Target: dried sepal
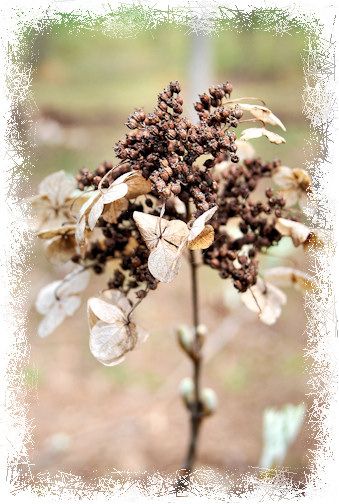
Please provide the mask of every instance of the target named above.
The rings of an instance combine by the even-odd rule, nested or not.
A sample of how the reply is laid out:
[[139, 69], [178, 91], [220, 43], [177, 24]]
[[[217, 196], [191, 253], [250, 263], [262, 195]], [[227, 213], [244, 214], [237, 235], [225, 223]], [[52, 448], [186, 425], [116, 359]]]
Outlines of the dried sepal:
[[254, 117], [265, 124], [269, 124], [275, 126], [279, 126], [283, 131], [287, 131], [285, 127], [278, 117], [275, 116], [270, 109], [262, 105], [255, 104], [251, 104], [239, 103], [238, 107], [245, 111], [247, 111]]
[[328, 241], [326, 235], [325, 237], [325, 233], [321, 232], [321, 230], [311, 230], [311, 231], [305, 242], [304, 241], [303, 246], [305, 250], [312, 249], [319, 250], [324, 248], [325, 246], [325, 242]]
[[128, 187], [128, 191], [126, 195], [127, 199], [134, 199], [139, 196], [148, 194], [151, 191], [152, 187], [150, 180], [145, 179], [139, 171], [135, 171], [137, 172], [133, 172], [132, 176], [130, 176], [126, 182]]
[[262, 137], [262, 136], [266, 136], [267, 138], [271, 143], [278, 144], [286, 143], [285, 139], [279, 135], [270, 131], [265, 128], [250, 128], [243, 130], [241, 134], [240, 139], [246, 141]]
[[78, 225], [76, 236], [78, 243], [83, 243], [85, 238], [84, 234], [87, 224], [91, 231], [96, 226], [98, 219], [102, 216], [108, 223], [116, 223], [119, 216], [128, 206], [128, 199], [133, 199], [141, 195], [148, 193], [151, 189], [151, 184], [138, 172], [133, 171], [123, 174], [119, 177], [106, 189], [97, 190], [93, 191], [91, 196], [85, 203], [79, 212]]
[[148, 248], [151, 252], [148, 259], [148, 268], [152, 275], [161, 282], [169, 283], [173, 280], [179, 271], [181, 260], [181, 256], [180, 251], [183, 244], [186, 243], [189, 232], [187, 225], [183, 221], [177, 220], [168, 220], [141, 212], [134, 211], [133, 217], [142, 236]]
[[315, 283], [311, 276], [304, 272], [294, 268], [281, 266], [282, 267], [277, 267], [271, 268], [265, 271], [264, 276], [265, 280], [271, 282], [275, 285], [279, 287], [290, 287], [292, 286], [299, 290], [303, 292], [313, 291], [315, 288]]
[[98, 361], [107, 366], [113, 366], [123, 361], [126, 353], [134, 349], [137, 343], [144, 341], [147, 337], [144, 332], [137, 328], [130, 315], [131, 306], [127, 298], [118, 291], [106, 291], [98, 298], [93, 297], [88, 300], [87, 307], [88, 321], [90, 332], [89, 346], [92, 354]]
[[196, 219], [194, 221], [192, 225], [188, 236], [188, 240], [189, 242], [195, 239], [203, 231], [207, 221], [210, 220], [217, 210], [217, 206], [215, 206], [210, 209], [206, 211]]
[[205, 226], [200, 234], [192, 240], [188, 242], [188, 248], [191, 250], [206, 249], [211, 246], [214, 240], [214, 228], [210, 225], [209, 224]]
[[73, 315], [80, 305], [81, 301], [78, 295], [81, 292], [87, 287], [89, 280], [89, 272], [78, 268], [61, 280], [53, 282], [42, 288], [39, 293], [35, 304], [37, 311], [44, 316], [38, 327], [38, 336], [45, 337], [52, 333], [63, 321], [68, 316]]
[[42, 225], [53, 220], [61, 218], [69, 218], [71, 206], [74, 199], [73, 194], [76, 188], [75, 180], [68, 176], [65, 172], [61, 170], [45, 177], [38, 186], [38, 194], [30, 199], [31, 204], [37, 213], [40, 221], [40, 225]]
[[46, 247], [46, 255], [49, 260], [54, 263], [59, 263], [66, 262], [72, 258], [77, 252], [77, 243], [75, 239], [75, 234], [76, 228], [75, 224], [71, 224], [52, 229], [39, 232], [37, 236], [41, 239], [45, 240], [49, 240]]
[[285, 293], [270, 283], [263, 280], [259, 277], [256, 284], [248, 289], [246, 292], [240, 294], [241, 299], [244, 303], [246, 307], [255, 313], [257, 313], [261, 321], [268, 325], [274, 324], [281, 314], [283, 304], [286, 304], [287, 299]]
[[279, 166], [274, 173], [272, 177], [273, 180], [280, 190], [279, 191], [284, 198], [287, 206], [292, 206], [298, 203], [302, 208], [307, 204], [307, 196], [311, 186], [311, 180], [309, 175], [305, 170], [298, 168], [290, 168], [286, 166]]
[[297, 247], [306, 242], [310, 235], [311, 231], [307, 226], [299, 222], [283, 218], [278, 218], [276, 224], [275, 222], [275, 227], [278, 232], [283, 236], [289, 236], [292, 240], [295, 247]]

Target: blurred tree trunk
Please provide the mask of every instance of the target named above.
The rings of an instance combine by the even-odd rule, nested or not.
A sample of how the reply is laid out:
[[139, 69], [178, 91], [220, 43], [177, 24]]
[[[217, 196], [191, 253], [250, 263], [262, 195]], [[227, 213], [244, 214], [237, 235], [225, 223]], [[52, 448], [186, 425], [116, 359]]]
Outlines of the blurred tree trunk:
[[188, 75], [188, 85], [189, 93], [187, 101], [189, 105], [189, 115], [195, 122], [197, 118], [193, 105], [198, 99], [198, 95], [208, 90], [208, 89], [213, 83], [213, 73], [212, 68], [213, 64], [212, 59], [212, 36], [201, 33], [193, 33], [191, 36], [191, 45], [189, 66]]

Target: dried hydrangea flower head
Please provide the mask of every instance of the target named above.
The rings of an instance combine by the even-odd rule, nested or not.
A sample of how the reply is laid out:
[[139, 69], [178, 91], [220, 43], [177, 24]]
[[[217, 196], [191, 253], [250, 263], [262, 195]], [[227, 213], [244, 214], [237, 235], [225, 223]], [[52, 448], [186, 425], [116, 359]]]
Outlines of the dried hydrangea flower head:
[[[257, 103], [246, 103], [244, 99], [231, 99], [232, 85], [228, 82], [210, 88], [207, 93], [202, 93], [195, 105], [199, 121], [195, 124], [183, 115], [183, 102], [179, 82], [173, 81], [159, 94], [156, 107], [151, 114], [137, 108], [127, 119], [128, 134], [116, 143], [115, 151], [121, 163], [103, 162], [93, 172], [83, 168], [72, 182], [62, 171], [48, 177], [40, 186], [38, 200], [48, 204], [49, 211], [53, 208], [55, 213], [64, 212], [62, 225], [40, 233], [40, 238], [48, 241], [46, 250], [49, 257], [72, 262], [101, 275], [109, 262], [116, 265], [111, 276], [107, 281], [107, 287], [140, 301], [161, 282], [171, 282], [178, 273], [182, 259], [192, 250], [197, 250], [203, 263], [219, 271], [221, 278], [232, 280], [235, 288], [242, 294], [255, 287], [258, 281], [260, 254], [278, 243], [284, 235], [290, 237], [295, 246], [307, 243], [311, 235], [310, 229], [290, 214], [289, 207], [305, 197], [310, 186], [309, 175], [303, 170], [284, 167], [277, 161], [265, 163], [255, 156], [254, 148], [246, 141], [264, 135], [274, 144], [285, 141], [279, 135], [266, 129], [267, 125], [287, 130], [282, 122], [264, 105]], [[69, 215], [70, 205], [76, 200], [72, 194], [76, 183], [83, 198], [76, 214]], [[259, 126], [244, 129], [238, 141], [234, 130], [246, 119], [247, 113], [251, 122], [257, 121]], [[272, 179], [272, 188], [266, 190], [265, 197], [258, 199], [256, 189], [262, 179]]]
[[[186, 258], [191, 268], [194, 326], [178, 341], [196, 369], [200, 369], [201, 353], [205, 335], [201, 331], [197, 294], [197, 270], [200, 265], [208, 266], [217, 271], [222, 279], [231, 281], [246, 306], [256, 314], [263, 323], [274, 324], [287, 301], [286, 294], [279, 288], [294, 286], [302, 290], [310, 290], [314, 286], [310, 277], [296, 269], [281, 267], [259, 274], [261, 255], [284, 239], [304, 248], [322, 244], [316, 232], [296, 219], [296, 203], [302, 208], [310, 191], [311, 181], [305, 169], [283, 167], [280, 161], [265, 162], [256, 155], [250, 141], [264, 136], [275, 145], [285, 143], [285, 139], [267, 127], [287, 129], [267, 106], [256, 99], [230, 99], [233, 88], [229, 82], [209, 88], [194, 105], [198, 118], [197, 124], [184, 116], [180, 84], [174, 80], [159, 94], [155, 109], [150, 114], [139, 108], [127, 118], [127, 134], [114, 145], [118, 163], [104, 162], [92, 171], [82, 168], [72, 182], [60, 172], [46, 178], [39, 188], [39, 194], [34, 204], [42, 205], [44, 225], [50, 221], [50, 228], [38, 234], [47, 244], [46, 250], [49, 257], [74, 264], [74, 275], [49, 286], [38, 297], [37, 308], [45, 317], [38, 333], [44, 337], [79, 307], [78, 293], [82, 290], [75, 279], [90, 271], [99, 275], [106, 273], [101, 294], [90, 297], [87, 303], [91, 353], [104, 365], [116, 365], [146, 337], [133, 321], [134, 310], [160, 282], [172, 282], [179, 272], [181, 262]], [[183, 384], [183, 397], [191, 415], [193, 431], [198, 432], [201, 419], [215, 410], [217, 402], [214, 392], [209, 389], [200, 390], [196, 379]], [[252, 125], [241, 132], [238, 140], [235, 130], [248, 121]], [[194, 453], [187, 458], [185, 469], [191, 470]], [[263, 180], [267, 186], [265, 191], [258, 190]], [[62, 219], [55, 225], [55, 216]]]

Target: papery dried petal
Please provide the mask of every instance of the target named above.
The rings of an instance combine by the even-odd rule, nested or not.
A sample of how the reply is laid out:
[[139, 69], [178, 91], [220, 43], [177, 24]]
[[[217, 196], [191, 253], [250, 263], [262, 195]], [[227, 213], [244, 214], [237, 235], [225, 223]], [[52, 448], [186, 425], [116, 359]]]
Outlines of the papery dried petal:
[[122, 310], [115, 305], [97, 297], [93, 297], [88, 300], [87, 305], [87, 309], [88, 317], [90, 328], [92, 328], [95, 323], [99, 321], [104, 322], [108, 324], [113, 324], [117, 322], [124, 323], [126, 319], [125, 315]]
[[278, 218], [275, 227], [279, 233], [283, 236], [288, 236], [292, 238], [293, 243], [296, 247], [304, 243], [310, 235], [311, 231], [307, 226], [299, 222], [298, 222], [283, 218]]
[[257, 119], [263, 122], [263, 123], [281, 127], [285, 131], [287, 131], [285, 127], [278, 117], [275, 116], [270, 109], [262, 105], [255, 104], [251, 104], [239, 103], [238, 105], [241, 109], [249, 112]]
[[294, 268], [281, 266], [282, 267], [277, 267], [271, 268], [265, 271], [264, 276], [268, 281], [272, 282], [276, 285], [280, 287], [288, 287], [292, 286], [300, 290], [305, 291], [312, 291], [315, 287], [315, 283], [311, 276], [304, 272]]
[[149, 256], [148, 261], [148, 267], [151, 274], [158, 280], [162, 282], [167, 283], [171, 282], [176, 276], [180, 268], [181, 262], [181, 255], [175, 247], [169, 245], [164, 241], [159, 241], [159, 243], [155, 249], [153, 249]]
[[245, 292], [240, 294], [241, 299], [248, 309], [258, 314], [260, 320], [268, 325], [274, 324], [280, 315], [282, 310], [282, 305], [286, 304], [287, 298], [285, 294], [279, 289], [273, 285], [258, 278], [257, 283]]
[[248, 141], [249, 140], [262, 137], [262, 136], [266, 136], [271, 143], [273, 143], [277, 144], [286, 143], [285, 139], [279, 135], [276, 134], [264, 128], [249, 128], [244, 130], [243, 130], [240, 137], [240, 140]]
[[52, 205], [56, 207], [63, 205], [65, 201], [71, 194], [76, 188], [76, 183], [74, 179], [66, 175], [65, 171], [59, 171], [49, 175], [43, 179], [40, 183], [38, 188], [38, 192], [40, 195], [47, 196]]
[[191, 241], [195, 239], [203, 230], [205, 226], [207, 221], [210, 220], [217, 210], [217, 206], [215, 206], [205, 212], [196, 219], [193, 223], [188, 236], [188, 240]]

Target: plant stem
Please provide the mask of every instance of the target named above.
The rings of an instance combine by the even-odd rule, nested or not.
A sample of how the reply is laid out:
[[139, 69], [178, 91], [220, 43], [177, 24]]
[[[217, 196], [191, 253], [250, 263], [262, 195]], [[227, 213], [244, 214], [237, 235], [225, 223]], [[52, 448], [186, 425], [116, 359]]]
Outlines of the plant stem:
[[190, 260], [192, 295], [193, 323], [195, 336], [194, 339], [192, 358], [193, 370], [194, 396], [194, 400], [190, 409], [191, 415], [190, 421], [191, 427], [190, 437], [188, 449], [183, 469], [189, 476], [195, 462], [198, 437], [202, 418], [200, 404], [200, 386], [201, 364], [202, 359], [201, 352], [201, 338], [198, 331], [199, 321], [199, 306], [198, 289], [197, 268], [197, 264], [195, 260], [195, 253], [191, 249], [190, 254]]

